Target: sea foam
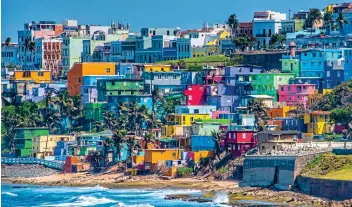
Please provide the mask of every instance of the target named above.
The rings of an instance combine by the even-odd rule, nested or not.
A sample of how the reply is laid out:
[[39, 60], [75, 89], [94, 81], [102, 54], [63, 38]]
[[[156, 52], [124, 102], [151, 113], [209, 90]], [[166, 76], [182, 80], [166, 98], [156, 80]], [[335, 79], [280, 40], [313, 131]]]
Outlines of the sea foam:
[[3, 192], [0, 194], [4, 195], [3, 194], [11, 196], [17, 196], [19, 195], [9, 192]]

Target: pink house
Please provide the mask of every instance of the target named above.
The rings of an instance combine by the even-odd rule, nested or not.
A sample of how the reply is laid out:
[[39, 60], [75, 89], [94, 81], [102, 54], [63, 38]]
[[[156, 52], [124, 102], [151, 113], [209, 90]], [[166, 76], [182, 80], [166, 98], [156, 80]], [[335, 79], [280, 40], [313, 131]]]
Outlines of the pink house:
[[310, 104], [310, 100], [311, 100], [315, 92], [315, 88], [316, 88], [315, 84], [286, 84], [284, 85], [279, 85], [278, 90], [278, 91], [279, 102], [286, 102], [288, 106], [298, 104], [303, 104], [306, 106]]

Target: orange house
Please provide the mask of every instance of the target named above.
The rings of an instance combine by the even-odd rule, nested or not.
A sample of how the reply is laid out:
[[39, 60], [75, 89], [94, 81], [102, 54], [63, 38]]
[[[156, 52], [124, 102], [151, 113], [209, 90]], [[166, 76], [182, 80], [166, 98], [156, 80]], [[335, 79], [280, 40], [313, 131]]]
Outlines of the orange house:
[[295, 110], [297, 108], [294, 106], [283, 106], [279, 108], [272, 108], [268, 110], [268, 114], [271, 118], [275, 118], [279, 117], [280, 118], [284, 118], [288, 117], [288, 115], [291, 110]]
[[115, 63], [93, 62], [85, 62], [81, 63], [75, 63], [69, 71], [68, 71], [67, 75], [68, 83], [67, 81], [69, 95], [72, 96], [77, 95], [81, 93], [81, 87], [83, 84], [83, 76], [90, 75], [114, 75], [116, 74], [115, 69]]
[[14, 71], [14, 80], [19, 81], [31, 81], [35, 83], [50, 83], [51, 81], [51, 74], [49, 70], [28, 71], [19, 70], [15, 70], [17, 71]]

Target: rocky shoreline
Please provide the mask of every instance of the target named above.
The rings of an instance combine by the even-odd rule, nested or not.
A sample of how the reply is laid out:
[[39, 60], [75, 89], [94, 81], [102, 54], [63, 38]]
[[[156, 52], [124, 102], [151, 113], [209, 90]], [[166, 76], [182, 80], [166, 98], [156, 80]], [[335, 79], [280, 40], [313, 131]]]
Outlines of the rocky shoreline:
[[41, 177], [59, 173], [59, 171], [52, 169], [43, 167], [42, 165], [27, 165], [19, 164], [17, 165], [1, 165], [1, 176], [2, 178], [6, 177], [9, 178], [20, 177], [24, 178]]
[[[289, 206], [340, 207], [352, 206], [352, 200], [340, 201], [330, 201], [297, 192], [289, 191], [276, 191], [275, 189], [257, 188], [252, 187], [240, 188], [237, 181], [231, 180], [220, 180], [204, 179], [195, 177], [191, 178], [177, 178], [163, 177], [155, 175], [137, 176], [124, 176], [123, 173], [106, 173], [94, 174], [86, 173], [64, 174], [60, 174], [55, 171], [50, 172], [45, 170], [43, 173], [33, 174], [34, 171], [30, 173], [20, 174], [19, 172], [9, 173], [13, 170], [18, 171], [29, 166], [1, 166], [5, 170], [4, 174], [13, 176], [2, 177], [2, 181], [17, 184], [27, 184], [53, 186], [86, 186], [93, 187], [99, 185], [108, 188], [135, 188], [158, 189], [166, 188], [185, 189], [196, 189], [204, 191], [203, 197], [190, 197], [186, 195], [171, 195], [164, 199], [178, 199], [196, 202], [208, 202], [212, 200], [218, 192], [223, 192], [227, 194], [229, 199], [228, 204], [239, 206], [249, 206], [238, 201], [246, 201], [257, 200], [265, 202], [280, 203]], [[30, 169], [35, 168], [39, 171], [44, 170], [34, 165]], [[42, 175], [48, 173], [54, 173], [50, 175]], [[18, 175], [26, 175], [21, 177]], [[33, 177], [28, 176], [33, 175]]]

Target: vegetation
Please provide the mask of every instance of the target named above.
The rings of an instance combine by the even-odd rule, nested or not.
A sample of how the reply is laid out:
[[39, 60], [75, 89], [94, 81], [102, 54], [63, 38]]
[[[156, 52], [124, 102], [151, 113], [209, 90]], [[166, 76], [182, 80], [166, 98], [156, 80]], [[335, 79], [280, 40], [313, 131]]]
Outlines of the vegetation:
[[338, 18], [336, 19], [336, 23], [337, 21], [339, 28], [341, 36], [344, 32], [343, 30], [344, 24], [349, 24], [349, 20], [348, 22], [344, 17], [343, 13], [341, 12], [340, 11]]
[[178, 177], [183, 177], [192, 175], [193, 171], [193, 170], [192, 168], [182, 167], [183, 168], [178, 168], [176, 169], [176, 173]]
[[224, 138], [225, 132], [223, 131], [212, 131], [211, 134], [211, 136], [215, 143], [215, 148], [214, 152], [215, 156], [216, 157], [220, 160], [221, 160], [220, 155], [222, 151], [221, 148], [221, 142]]
[[231, 29], [231, 36], [234, 36], [236, 33], [239, 26], [239, 22], [237, 18], [236, 14], [231, 14], [228, 19], [227, 23]]
[[253, 47], [254, 43], [253, 39], [246, 35], [241, 35], [237, 37], [232, 40], [235, 46], [241, 50], [241, 51], [245, 51], [248, 48]]
[[262, 131], [266, 128], [267, 124], [267, 122], [269, 119], [267, 112], [268, 109], [263, 100], [264, 99], [251, 99], [248, 103], [248, 113], [250, 113], [254, 114], [255, 118], [255, 126], [258, 131]]
[[346, 129], [345, 133], [346, 137], [352, 139], [352, 80], [341, 84], [336, 87], [330, 92], [324, 95], [318, 94], [313, 97], [313, 103], [310, 109], [312, 110], [316, 110], [331, 111], [330, 117], [331, 121], [336, 123], [340, 123], [344, 125]]
[[306, 176], [307, 176], [322, 178], [345, 180], [344, 179], [352, 180], [352, 156], [350, 155], [335, 155], [331, 153], [326, 153], [328, 154], [323, 154], [319, 155], [314, 159], [308, 163], [304, 169], [302, 170], [302, 174]]
[[324, 28], [327, 29], [328, 29], [330, 25], [330, 21], [332, 20], [332, 13], [330, 11], [326, 11], [328, 12], [325, 12], [323, 17], [324, 23]]
[[270, 39], [269, 43], [269, 47], [272, 48], [284, 48], [285, 40], [286, 42], [286, 37], [280, 34], [273, 34]]
[[320, 25], [323, 17], [321, 11], [317, 8], [312, 8], [309, 13], [308, 16], [305, 21], [304, 26], [305, 29], [310, 28], [318, 28], [318, 25]]

